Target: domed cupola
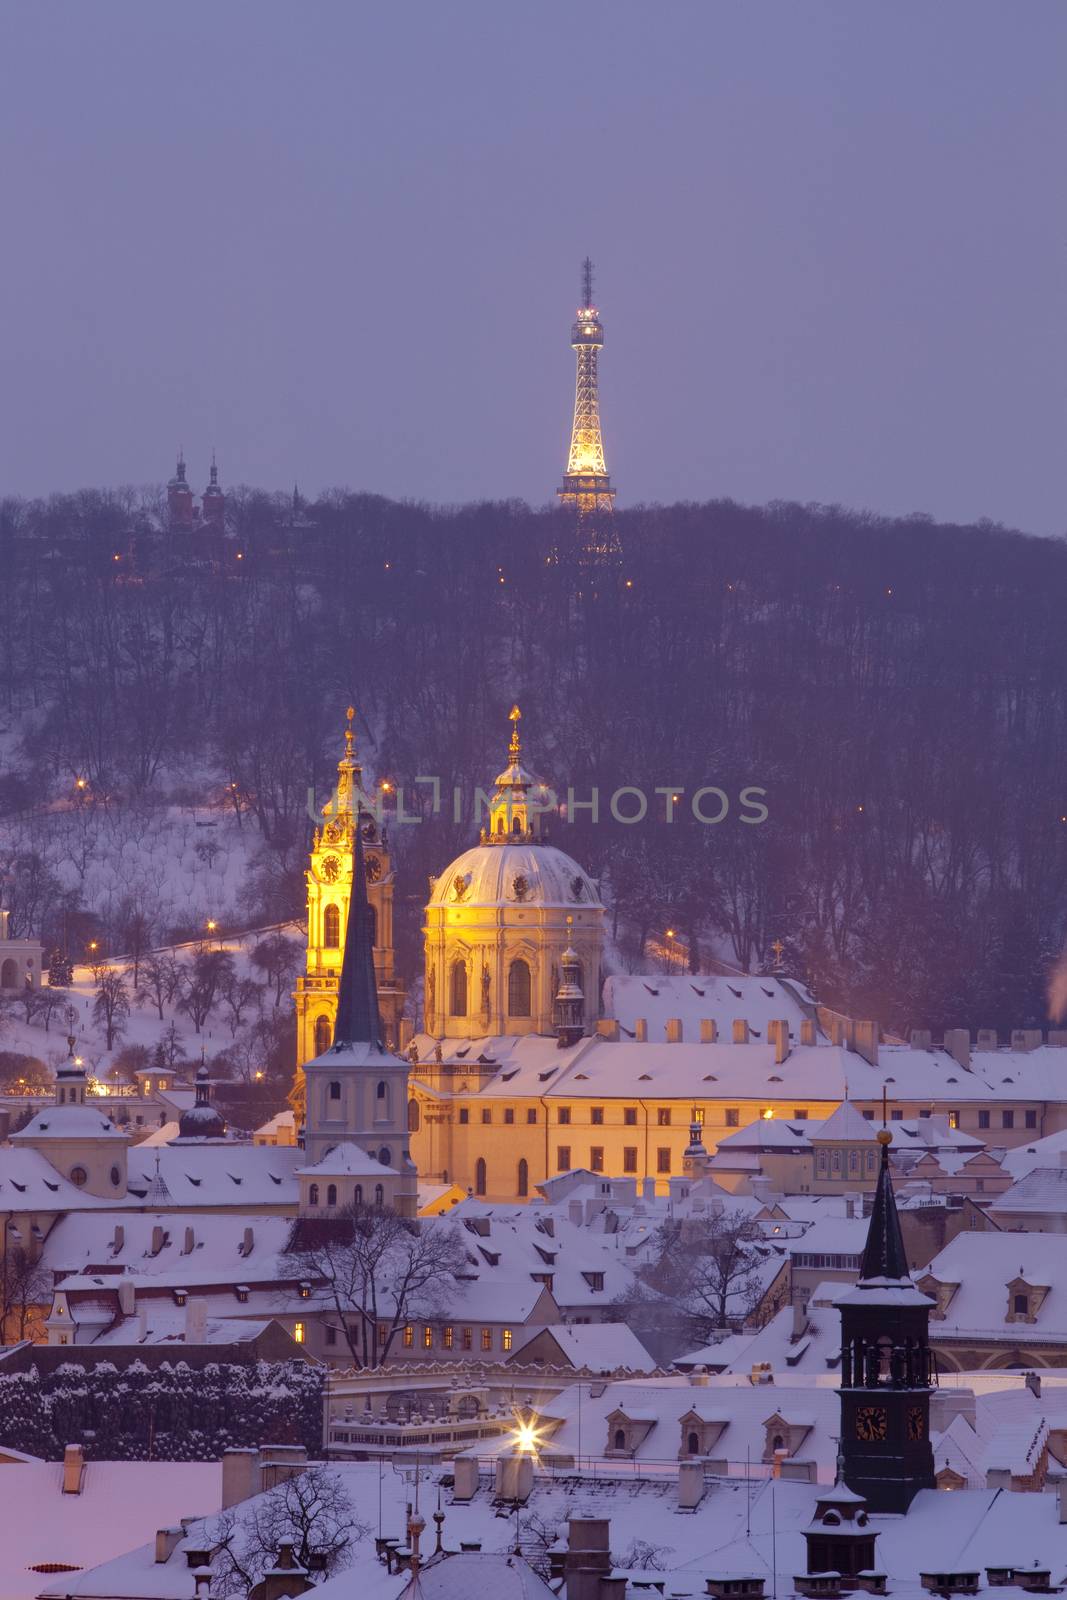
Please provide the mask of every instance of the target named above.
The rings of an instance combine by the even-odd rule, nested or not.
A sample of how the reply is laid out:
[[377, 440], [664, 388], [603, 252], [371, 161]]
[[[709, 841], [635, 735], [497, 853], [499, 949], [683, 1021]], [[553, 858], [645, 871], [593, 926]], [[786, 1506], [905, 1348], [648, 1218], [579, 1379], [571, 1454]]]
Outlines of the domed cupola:
[[207, 1064], [202, 1062], [196, 1074], [195, 1101], [193, 1106], [182, 1113], [179, 1119], [179, 1132], [172, 1144], [223, 1140], [226, 1135], [226, 1124], [219, 1112], [211, 1103], [211, 1084]]
[[568, 1010], [567, 1023], [575, 1041], [589, 1031], [598, 1011], [604, 910], [595, 881], [564, 851], [547, 842], [541, 821], [547, 809], [546, 792], [523, 764], [518, 728], [521, 712], [513, 706], [507, 765], [497, 778], [479, 843], [457, 858], [432, 882], [425, 923], [425, 1028], [433, 1036], [458, 1038], [526, 1034], [556, 1035], [564, 957], [568, 957], [567, 999], [581, 1004]]

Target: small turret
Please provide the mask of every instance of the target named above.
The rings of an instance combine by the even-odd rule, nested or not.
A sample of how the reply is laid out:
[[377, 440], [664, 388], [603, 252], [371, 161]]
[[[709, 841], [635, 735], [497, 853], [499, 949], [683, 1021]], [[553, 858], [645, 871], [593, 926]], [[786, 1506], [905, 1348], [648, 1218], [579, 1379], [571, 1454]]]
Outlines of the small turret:
[[703, 1125], [698, 1115], [698, 1111], [695, 1106], [692, 1111], [689, 1143], [683, 1154], [683, 1174], [694, 1181], [703, 1177], [706, 1173], [710, 1158], [703, 1141], [702, 1131]]
[[226, 497], [219, 484], [216, 458], [213, 450], [209, 484], [205, 489], [202, 498], [202, 515], [204, 524], [221, 529], [224, 522]]
[[175, 473], [167, 485], [169, 522], [170, 530], [190, 530], [194, 523], [194, 504], [193, 495], [186, 478], [186, 465], [183, 451], [180, 447], [178, 454]]
[[206, 1062], [202, 1061], [196, 1076], [194, 1106], [181, 1114], [179, 1121], [179, 1131], [176, 1142], [202, 1142], [209, 1139], [214, 1141], [225, 1138], [226, 1124], [217, 1110], [211, 1103], [211, 1082]]
[[584, 1015], [585, 999], [580, 983], [581, 966], [578, 954], [572, 946], [568, 945], [561, 958], [561, 981], [555, 997], [557, 1042], [560, 1049], [577, 1044], [584, 1035]]

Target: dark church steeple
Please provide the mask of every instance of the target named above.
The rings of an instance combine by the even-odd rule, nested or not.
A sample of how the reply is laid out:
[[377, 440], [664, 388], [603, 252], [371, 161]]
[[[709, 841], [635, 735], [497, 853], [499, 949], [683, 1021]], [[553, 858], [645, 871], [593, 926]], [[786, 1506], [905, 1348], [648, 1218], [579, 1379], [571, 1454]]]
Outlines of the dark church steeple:
[[910, 1276], [887, 1158], [892, 1135], [884, 1128], [877, 1135], [881, 1150], [880, 1171], [858, 1283], [836, 1302], [842, 1317], [841, 1387], [841, 1438], [845, 1483], [876, 1511], [905, 1512], [919, 1489], [935, 1487], [933, 1458], [929, 1435], [929, 1399], [935, 1371], [927, 1339], [931, 1301], [916, 1288]]
[[338, 1049], [358, 1043], [370, 1044], [384, 1055], [374, 962], [374, 939], [367, 890], [366, 868], [360, 828], [353, 829], [353, 878], [343, 959], [340, 975], [333, 1048]]

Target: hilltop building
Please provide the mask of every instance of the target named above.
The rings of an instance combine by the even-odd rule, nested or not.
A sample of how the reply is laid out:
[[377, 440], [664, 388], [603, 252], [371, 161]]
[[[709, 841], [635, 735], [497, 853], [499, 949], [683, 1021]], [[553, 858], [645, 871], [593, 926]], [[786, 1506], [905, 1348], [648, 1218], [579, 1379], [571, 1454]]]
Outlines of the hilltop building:
[[196, 504], [193, 491], [188, 481], [184, 451], [179, 449], [175, 472], [167, 486], [168, 526], [172, 533], [192, 532], [201, 529], [222, 532], [224, 528], [226, 497], [219, 483], [217, 462], [213, 451], [208, 485], [204, 490], [200, 506]]

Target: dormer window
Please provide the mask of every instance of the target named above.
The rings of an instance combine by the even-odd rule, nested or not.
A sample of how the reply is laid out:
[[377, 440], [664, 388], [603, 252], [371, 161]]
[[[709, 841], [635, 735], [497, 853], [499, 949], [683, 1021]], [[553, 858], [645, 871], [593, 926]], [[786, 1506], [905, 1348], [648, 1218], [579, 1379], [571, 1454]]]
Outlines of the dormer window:
[[1029, 1296], [1024, 1293], [1016, 1293], [1013, 1297], [1013, 1311], [1014, 1315], [1029, 1316]]

